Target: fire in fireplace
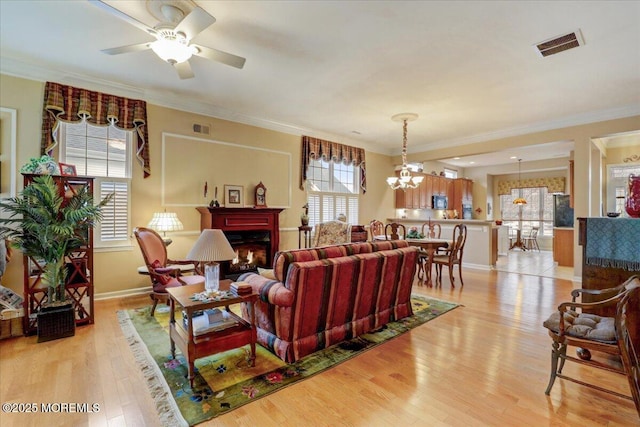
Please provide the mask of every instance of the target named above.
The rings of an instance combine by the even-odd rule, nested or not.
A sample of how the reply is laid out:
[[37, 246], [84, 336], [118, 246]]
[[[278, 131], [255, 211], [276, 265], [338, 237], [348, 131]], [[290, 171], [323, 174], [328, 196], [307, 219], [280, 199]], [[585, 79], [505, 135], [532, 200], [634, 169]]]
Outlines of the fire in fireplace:
[[225, 233], [237, 256], [230, 262], [229, 269], [229, 274], [236, 274], [251, 271], [256, 271], [258, 267], [265, 268], [269, 268], [270, 251], [270, 243], [269, 232], [263, 231], [226, 231]]

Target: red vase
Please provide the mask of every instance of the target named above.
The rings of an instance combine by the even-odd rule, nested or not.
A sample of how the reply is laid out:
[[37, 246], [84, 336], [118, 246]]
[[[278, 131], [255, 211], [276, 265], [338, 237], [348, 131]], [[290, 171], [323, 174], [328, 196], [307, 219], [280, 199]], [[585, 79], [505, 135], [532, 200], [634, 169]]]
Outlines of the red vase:
[[629, 177], [629, 189], [627, 198], [625, 204], [625, 209], [628, 215], [633, 218], [640, 218], [640, 176], [636, 176], [632, 174]]

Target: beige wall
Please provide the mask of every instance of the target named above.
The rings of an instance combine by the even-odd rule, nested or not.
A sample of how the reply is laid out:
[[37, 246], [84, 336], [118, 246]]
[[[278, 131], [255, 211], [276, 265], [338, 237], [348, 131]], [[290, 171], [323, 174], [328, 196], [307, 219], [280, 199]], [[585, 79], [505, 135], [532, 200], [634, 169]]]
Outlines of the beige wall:
[[[281, 249], [297, 248], [299, 218], [306, 195], [298, 189], [300, 162], [300, 135], [292, 135], [168, 108], [155, 105], [148, 105], [149, 139], [152, 175], [143, 180], [140, 166], [135, 162], [132, 186], [132, 226], [145, 225], [155, 211], [161, 209], [162, 155], [162, 132], [249, 146], [259, 147], [291, 153], [292, 163], [292, 182], [283, 182], [268, 186], [268, 193], [291, 191], [291, 205], [281, 213]], [[456, 147], [450, 147], [409, 155], [409, 161], [434, 161], [440, 159], [561, 140], [575, 141], [576, 216], [590, 216], [591, 197], [588, 185], [591, 171], [591, 138], [632, 131], [640, 129], [640, 116], [633, 117], [564, 128]], [[0, 106], [17, 110], [17, 168], [32, 158], [40, 155], [41, 113], [44, 83], [5, 75], [0, 75]], [[136, 268], [142, 264], [142, 258], [133, 239], [128, 250], [95, 253], [96, 294], [116, 293], [147, 286], [148, 278], [136, 274]], [[394, 165], [399, 164], [399, 157], [366, 152], [368, 192], [360, 198], [360, 223], [365, 224], [374, 218], [383, 220], [394, 215], [394, 196], [385, 183], [385, 178], [393, 173]], [[199, 218], [195, 207], [173, 207], [185, 225], [185, 230], [172, 235], [174, 242], [168, 249], [170, 258], [184, 257], [199, 233]], [[9, 265], [2, 284], [18, 291], [22, 289], [22, 263], [17, 255]], [[486, 177], [479, 186], [474, 185], [474, 207], [481, 207], [486, 213], [486, 196], [492, 192]], [[203, 137], [192, 132], [192, 123], [211, 124], [211, 136]], [[209, 195], [213, 198], [213, 187], [226, 184], [224, 179], [212, 172]], [[189, 174], [189, 164], [177, 164], [171, 159], [165, 159], [167, 167], [183, 169], [185, 174]], [[250, 204], [252, 199], [250, 189], [256, 177], [248, 177], [246, 184], [245, 203]], [[627, 148], [609, 151], [607, 162], [614, 156], [625, 156]], [[228, 161], [241, 169], [243, 158], [232, 158]], [[576, 260], [580, 260], [576, 241]], [[465, 176], [470, 174], [473, 169], [467, 169]], [[497, 206], [494, 202], [494, 219]]]
[[[213, 197], [214, 186], [218, 186], [221, 200], [224, 183], [245, 185], [245, 205], [253, 204], [253, 188], [260, 179], [267, 183], [267, 199], [290, 200], [290, 204], [280, 215], [281, 238], [280, 249], [296, 248], [298, 244], [298, 228], [305, 199], [304, 191], [299, 190], [300, 152], [300, 135], [292, 135], [149, 104], [148, 117], [151, 176], [143, 180], [141, 166], [135, 160], [133, 168], [131, 221], [132, 227], [146, 225], [154, 212], [162, 211], [162, 149], [163, 133], [185, 136], [184, 144], [190, 144], [189, 137], [289, 153], [291, 160], [291, 182], [269, 182], [269, 175], [262, 178], [249, 171], [244, 182], [228, 182], [223, 173], [215, 170], [205, 175], [209, 186], [208, 200], [202, 199], [203, 206]], [[33, 157], [40, 156], [41, 114], [44, 83], [0, 74], [0, 106], [17, 110], [17, 169]], [[95, 251], [95, 294], [113, 295], [148, 286], [148, 278], [137, 274], [136, 270], [144, 261], [133, 238], [128, 249], [113, 251]], [[390, 156], [366, 152], [368, 192], [360, 197], [360, 223], [365, 224], [374, 218], [383, 219], [393, 215], [393, 194], [384, 184], [386, 177], [394, 173]], [[199, 234], [199, 215], [194, 206], [171, 206], [168, 210], [175, 211], [185, 226], [185, 230], [171, 235], [173, 242], [168, 248], [169, 256], [175, 259], [184, 257]], [[10, 264], [3, 280], [3, 285], [22, 292], [22, 262], [18, 252]], [[193, 174], [189, 161], [166, 158], [164, 167], [182, 170], [186, 179]], [[192, 128], [193, 123], [211, 124], [211, 134], [207, 136], [193, 133]], [[240, 170], [246, 162], [240, 157], [227, 159], [229, 164]], [[197, 191], [202, 191], [204, 183], [194, 180]], [[165, 191], [171, 192], [171, 182], [165, 182]], [[185, 146], [185, 157], [194, 147]], [[283, 192], [292, 194], [290, 198], [279, 197]], [[20, 177], [18, 191], [22, 188]]]

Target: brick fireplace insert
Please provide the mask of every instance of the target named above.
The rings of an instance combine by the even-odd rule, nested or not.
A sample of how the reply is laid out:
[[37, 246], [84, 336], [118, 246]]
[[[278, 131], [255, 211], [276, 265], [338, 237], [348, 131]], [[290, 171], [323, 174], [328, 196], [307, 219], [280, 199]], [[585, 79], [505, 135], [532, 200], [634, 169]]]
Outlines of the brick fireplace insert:
[[197, 207], [201, 217], [201, 230], [208, 228], [222, 230], [226, 236], [237, 255], [233, 261], [221, 263], [221, 276], [234, 280], [241, 274], [248, 271], [256, 271], [258, 267], [271, 268], [275, 254], [279, 248], [279, 213], [284, 209], [272, 208], [231, 208]]

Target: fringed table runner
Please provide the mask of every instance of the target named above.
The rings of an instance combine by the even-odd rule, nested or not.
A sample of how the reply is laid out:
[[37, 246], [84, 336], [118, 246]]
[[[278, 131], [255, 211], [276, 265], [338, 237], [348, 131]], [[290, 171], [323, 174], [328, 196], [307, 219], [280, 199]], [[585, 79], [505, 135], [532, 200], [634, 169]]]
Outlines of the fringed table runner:
[[624, 218], [601, 218], [586, 218], [587, 243], [585, 264], [602, 267], [618, 268], [630, 271], [640, 271], [640, 219]]

